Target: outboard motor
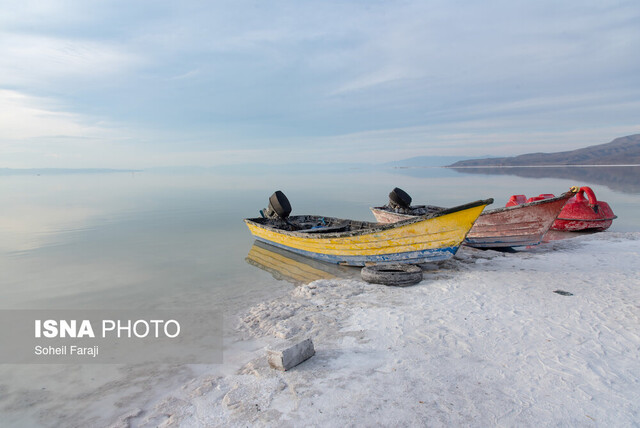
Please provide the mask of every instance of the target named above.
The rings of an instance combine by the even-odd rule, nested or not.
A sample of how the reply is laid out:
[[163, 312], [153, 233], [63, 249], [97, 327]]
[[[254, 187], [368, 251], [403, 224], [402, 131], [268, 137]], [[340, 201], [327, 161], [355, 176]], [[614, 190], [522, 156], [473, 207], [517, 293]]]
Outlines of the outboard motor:
[[268, 207], [260, 211], [261, 216], [264, 218], [286, 220], [290, 214], [292, 210], [289, 201], [282, 191], [278, 190], [270, 196], [269, 201]]
[[396, 210], [401, 209], [406, 209], [410, 208], [410, 205], [413, 199], [406, 192], [401, 189], [396, 187], [390, 192], [389, 197], [389, 207]]

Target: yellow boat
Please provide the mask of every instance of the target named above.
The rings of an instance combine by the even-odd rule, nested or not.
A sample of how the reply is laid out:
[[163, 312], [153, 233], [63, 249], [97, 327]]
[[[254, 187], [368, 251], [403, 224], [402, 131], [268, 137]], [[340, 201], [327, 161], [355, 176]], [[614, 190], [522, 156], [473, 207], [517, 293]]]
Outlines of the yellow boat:
[[285, 198], [288, 210], [281, 216], [244, 219], [251, 232], [257, 240], [309, 257], [327, 262], [346, 265], [360, 266], [385, 263], [422, 263], [448, 259], [455, 254], [484, 207], [493, 202], [493, 199], [481, 200], [427, 215], [413, 218], [390, 224], [384, 224], [311, 215], [289, 216], [290, 208]]

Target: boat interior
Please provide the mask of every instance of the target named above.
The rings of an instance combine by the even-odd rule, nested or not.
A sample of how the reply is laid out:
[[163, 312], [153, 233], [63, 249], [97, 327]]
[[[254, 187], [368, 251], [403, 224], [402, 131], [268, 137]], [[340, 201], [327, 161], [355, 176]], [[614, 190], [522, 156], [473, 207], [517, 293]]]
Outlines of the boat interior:
[[418, 205], [406, 207], [392, 207], [391, 204], [388, 204], [383, 206], [374, 208], [390, 212], [394, 212], [399, 214], [403, 214], [417, 216], [421, 216], [438, 213], [444, 210], [446, 208], [437, 206], [425, 205]]
[[330, 217], [305, 215], [299, 216], [290, 216], [285, 219], [277, 218], [258, 218], [248, 219], [251, 221], [267, 227], [282, 230], [308, 234], [318, 234], [367, 230], [380, 225], [378, 223], [352, 220], [348, 220]]

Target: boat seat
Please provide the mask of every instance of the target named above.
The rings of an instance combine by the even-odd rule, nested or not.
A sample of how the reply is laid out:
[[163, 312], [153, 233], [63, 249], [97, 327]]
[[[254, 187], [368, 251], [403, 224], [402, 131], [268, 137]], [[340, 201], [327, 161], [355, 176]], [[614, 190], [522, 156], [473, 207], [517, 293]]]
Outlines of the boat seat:
[[347, 230], [349, 227], [349, 222], [340, 223], [335, 225], [327, 226], [318, 226], [307, 229], [299, 230], [296, 232], [311, 234], [320, 233], [324, 233], [339, 232]]

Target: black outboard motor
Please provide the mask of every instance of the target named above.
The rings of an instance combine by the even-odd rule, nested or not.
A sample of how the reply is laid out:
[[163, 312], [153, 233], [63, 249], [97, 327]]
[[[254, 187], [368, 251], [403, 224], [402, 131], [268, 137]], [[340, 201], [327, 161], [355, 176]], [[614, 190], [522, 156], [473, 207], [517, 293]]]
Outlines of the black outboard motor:
[[270, 196], [269, 201], [268, 207], [260, 211], [262, 217], [271, 219], [275, 219], [286, 220], [292, 210], [289, 201], [282, 191], [279, 190]]
[[389, 197], [389, 207], [395, 209], [406, 209], [410, 208], [410, 205], [413, 199], [406, 192], [401, 189], [396, 187], [390, 192]]

